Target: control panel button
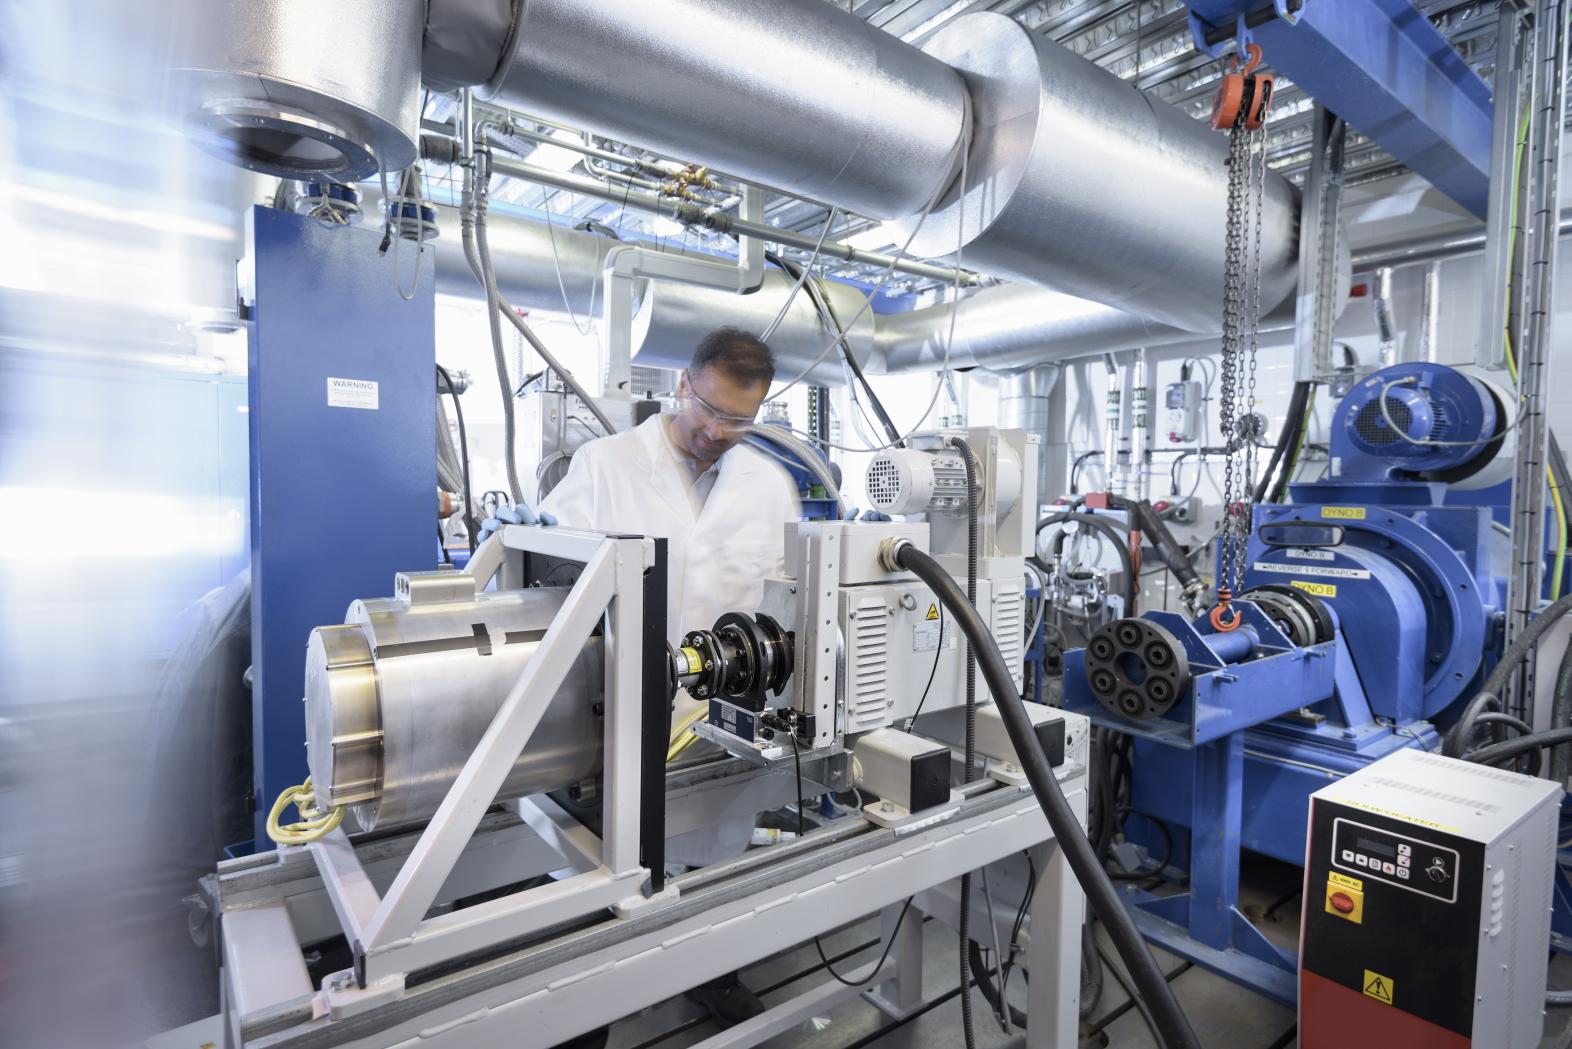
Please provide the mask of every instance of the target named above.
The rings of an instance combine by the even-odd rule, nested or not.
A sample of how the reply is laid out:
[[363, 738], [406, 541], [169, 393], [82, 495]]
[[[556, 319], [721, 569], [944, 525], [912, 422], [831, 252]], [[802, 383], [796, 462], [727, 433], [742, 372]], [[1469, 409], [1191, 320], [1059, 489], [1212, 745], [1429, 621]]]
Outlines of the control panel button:
[[1369, 862], [1367, 857], [1363, 854], [1356, 854], [1355, 859], [1356, 866], [1367, 867]]
[[1397, 865], [1401, 868], [1406, 868], [1410, 867], [1412, 858], [1411, 855], [1399, 855], [1397, 862]]
[[1382, 873], [1389, 875], [1394, 874], [1395, 870], [1394, 864], [1389, 862], [1383, 862], [1381, 866]]
[[1352, 863], [1354, 860], [1354, 853], [1348, 849], [1341, 850], [1341, 858], [1344, 863]]
[[1443, 857], [1439, 856], [1433, 856], [1425, 870], [1426, 875], [1431, 881], [1439, 884], [1446, 881], [1450, 876], [1450, 872]]
[[1404, 843], [1397, 843], [1397, 850], [1399, 857], [1407, 857], [1411, 856], [1411, 845]]
[[1408, 880], [1410, 877], [1410, 868], [1406, 867], [1399, 867], [1396, 871], [1397, 877], [1403, 880]]

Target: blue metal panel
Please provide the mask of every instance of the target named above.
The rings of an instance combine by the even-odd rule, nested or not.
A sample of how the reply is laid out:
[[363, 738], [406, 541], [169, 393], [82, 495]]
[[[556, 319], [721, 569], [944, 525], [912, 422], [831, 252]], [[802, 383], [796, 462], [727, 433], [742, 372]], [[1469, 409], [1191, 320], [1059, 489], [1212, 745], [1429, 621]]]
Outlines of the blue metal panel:
[[[253, 753], [258, 847], [269, 848], [260, 820], [278, 793], [305, 778], [303, 684], [306, 640], [314, 626], [341, 622], [348, 605], [357, 598], [389, 593], [395, 571], [435, 567], [434, 283], [429, 252], [415, 300], [405, 302], [397, 291], [392, 256], [378, 257], [376, 234], [258, 206], [248, 217], [248, 240], [255, 298], [249, 344], [250, 394], [253, 701]], [[376, 408], [330, 406], [329, 378], [376, 382]]]
[[[1492, 112], [1490, 89], [1410, 0], [1305, 0], [1293, 21], [1275, 16], [1247, 31], [1262, 46], [1267, 63], [1482, 220], [1486, 216], [1490, 163]], [[1207, 45], [1208, 35], [1244, 21], [1255, 22], [1259, 11], [1273, 7], [1250, 0], [1187, 0], [1198, 47], [1215, 55], [1223, 45]]]

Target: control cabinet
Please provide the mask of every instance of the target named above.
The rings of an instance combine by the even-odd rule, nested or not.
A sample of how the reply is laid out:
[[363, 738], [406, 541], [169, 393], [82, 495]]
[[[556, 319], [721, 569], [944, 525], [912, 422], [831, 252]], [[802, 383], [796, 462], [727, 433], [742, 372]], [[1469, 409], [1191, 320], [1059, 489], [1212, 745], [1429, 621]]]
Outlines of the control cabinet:
[[1311, 797], [1300, 957], [1300, 1045], [1306, 1049], [1359, 1049], [1400, 1045], [1412, 1049], [1514, 1048], [1540, 1045], [1560, 786], [1547, 781], [1406, 748], [1318, 791]]

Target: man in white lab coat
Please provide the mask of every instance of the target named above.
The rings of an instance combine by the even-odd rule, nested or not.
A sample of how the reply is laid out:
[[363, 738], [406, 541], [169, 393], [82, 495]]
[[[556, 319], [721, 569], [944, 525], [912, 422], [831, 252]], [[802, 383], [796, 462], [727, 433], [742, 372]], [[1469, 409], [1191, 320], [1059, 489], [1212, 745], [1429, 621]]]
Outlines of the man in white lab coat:
[[675, 644], [687, 631], [710, 628], [725, 611], [754, 612], [761, 601], [764, 580], [783, 571], [784, 523], [800, 519], [800, 506], [790, 477], [778, 464], [741, 442], [767, 394], [775, 372], [770, 350], [754, 336], [735, 328], [719, 328], [701, 340], [678, 384], [678, 411], [653, 417], [634, 429], [590, 442], [574, 453], [567, 475], [539, 506], [564, 526], [662, 537], [668, 540], [668, 639]]
[[[652, 417], [634, 429], [592, 441], [575, 452], [565, 479], [543, 499], [540, 509], [563, 526], [664, 537], [668, 540], [668, 640], [676, 644], [687, 631], [710, 628], [726, 611], [756, 612], [762, 597], [764, 579], [783, 574], [785, 523], [800, 519], [800, 504], [788, 473], [764, 455], [741, 442], [766, 397], [775, 372], [772, 356], [763, 342], [743, 330], [722, 327], [702, 338], [678, 384], [678, 411]], [[751, 812], [672, 839], [667, 859], [679, 864], [702, 865], [742, 853], [754, 829]], [[733, 973], [688, 992], [722, 1026], [738, 1023], [764, 1010], [759, 1000]], [[681, 692], [675, 717], [680, 719], [698, 703]]]

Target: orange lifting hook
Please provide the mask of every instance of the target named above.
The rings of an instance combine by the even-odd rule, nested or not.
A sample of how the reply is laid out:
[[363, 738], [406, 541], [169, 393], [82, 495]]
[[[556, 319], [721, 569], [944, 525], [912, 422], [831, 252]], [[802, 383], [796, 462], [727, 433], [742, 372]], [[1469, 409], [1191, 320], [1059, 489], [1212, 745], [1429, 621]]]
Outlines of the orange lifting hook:
[[1215, 130], [1230, 130], [1238, 127], [1248, 130], [1258, 130], [1263, 126], [1272, 97], [1274, 78], [1272, 74], [1253, 72], [1262, 60], [1262, 50], [1257, 43], [1249, 43], [1245, 49], [1248, 59], [1241, 70], [1239, 53], [1234, 54], [1233, 69], [1222, 76], [1214, 101], [1211, 124]]
[[[1217, 594], [1218, 604], [1210, 611], [1209, 620], [1214, 629], [1219, 632], [1229, 632], [1239, 627], [1242, 622], [1242, 617], [1239, 611], [1231, 608], [1231, 603], [1233, 596], [1231, 588], [1225, 586], [1218, 588]], [[1224, 616], [1230, 614], [1231, 618], [1224, 620]]]

